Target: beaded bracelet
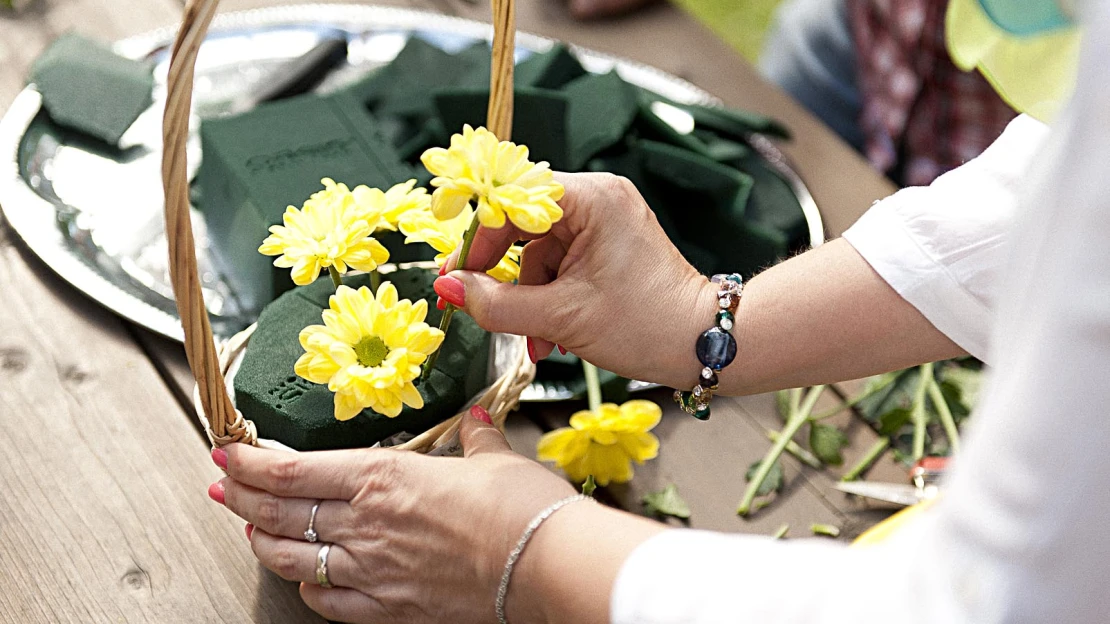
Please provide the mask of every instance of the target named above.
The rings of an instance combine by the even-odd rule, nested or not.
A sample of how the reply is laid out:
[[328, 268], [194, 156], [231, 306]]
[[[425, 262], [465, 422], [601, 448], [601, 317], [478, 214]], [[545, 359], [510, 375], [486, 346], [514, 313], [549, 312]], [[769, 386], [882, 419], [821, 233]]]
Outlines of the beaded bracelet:
[[743, 281], [739, 273], [714, 275], [710, 280], [718, 286], [718, 301], [719, 309], [716, 315], [716, 325], [701, 334], [696, 342], [696, 355], [704, 367], [700, 374], [698, 384], [690, 391], [675, 390], [674, 399], [682, 409], [700, 420], [707, 420], [710, 415], [709, 403], [718, 387], [718, 373], [732, 362], [736, 356], [737, 346], [735, 340], [730, 332], [733, 328], [736, 310], [743, 291]]

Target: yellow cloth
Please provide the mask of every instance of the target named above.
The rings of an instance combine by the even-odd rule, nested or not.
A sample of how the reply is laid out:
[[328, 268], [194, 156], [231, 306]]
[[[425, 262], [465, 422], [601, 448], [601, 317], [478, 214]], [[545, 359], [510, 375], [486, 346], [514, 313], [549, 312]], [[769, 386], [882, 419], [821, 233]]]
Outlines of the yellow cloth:
[[978, 69], [1006, 102], [1018, 110], [1045, 122], [1052, 120], [1074, 89], [1077, 69], [1080, 34], [1079, 28], [1062, 29], [1025, 37], [1020, 37], [1007, 32], [992, 21], [977, 0], [950, 0], [946, 16], [946, 35], [949, 52], [957, 66], [966, 71]]

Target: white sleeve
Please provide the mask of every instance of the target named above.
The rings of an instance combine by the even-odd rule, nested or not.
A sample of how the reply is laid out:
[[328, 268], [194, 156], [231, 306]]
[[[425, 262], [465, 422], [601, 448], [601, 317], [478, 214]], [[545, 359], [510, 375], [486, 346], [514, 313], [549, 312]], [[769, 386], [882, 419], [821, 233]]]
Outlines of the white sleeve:
[[979, 157], [938, 178], [928, 187], [908, 187], [877, 203], [843, 235], [885, 281], [941, 331], [970, 354], [986, 361], [992, 314], [1009, 231], [1021, 194], [1022, 182], [1048, 131], [1046, 125], [1024, 114], [1011, 122], [1003, 134]]
[[612, 624], [650, 624], [891, 622], [965, 624], [1106, 622], [1110, 609], [1106, 580], [1110, 559], [1110, 453], [1110, 432], [1105, 411], [1110, 399], [1110, 129], [1110, 2], [1084, 2], [1087, 26], [1075, 95], [1057, 122], [1015, 220], [1000, 284], [992, 354], [995, 366], [942, 499], [889, 541], [871, 548], [847, 548], [810, 541], [784, 544], [761, 538], [672, 531], [652, 538], [634, 551], [617, 576], [610, 607]]

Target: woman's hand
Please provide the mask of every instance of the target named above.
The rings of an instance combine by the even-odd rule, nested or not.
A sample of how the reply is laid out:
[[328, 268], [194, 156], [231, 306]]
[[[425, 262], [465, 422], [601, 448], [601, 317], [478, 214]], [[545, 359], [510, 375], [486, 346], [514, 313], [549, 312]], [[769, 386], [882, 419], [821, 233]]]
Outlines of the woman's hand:
[[[633, 184], [625, 178], [600, 173], [556, 174], [567, 190], [561, 204], [565, 216], [542, 238], [525, 234], [509, 224], [498, 230], [479, 228], [464, 270], [437, 279], [436, 290], [444, 299], [462, 308], [487, 330], [529, 336], [533, 359], [544, 358], [556, 343], [597, 365], [627, 377], [685, 388], [695, 382], [701, 367], [693, 347], [699, 334], [711, 325], [716, 308], [716, 289], [680, 255]], [[481, 272], [494, 266], [512, 243], [534, 237], [524, 248], [518, 285], [502, 284]], [[454, 257], [445, 266], [454, 268]]]
[[[506, 558], [532, 517], [547, 506], [575, 492], [569, 484], [536, 463], [512, 452], [501, 432], [484, 421], [485, 411], [478, 408], [474, 418], [464, 418], [460, 432], [466, 458], [435, 458], [407, 452], [373, 449], [303, 453], [288, 453], [235, 444], [212, 455], [230, 476], [212, 487], [211, 495], [254, 526], [248, 529], [251, 545], [261, 563], [284, 579], [302, 582], [301, 593], [307, 605], [328, 619], [355, 622], [394, 623], [491, 622], [494, 602]], [[528, 601], [515, 594], [519, 576], [515, 573], [508, 606], [515, 622], [537, 621]], [[316, 556], [324, 542], [332, 545], [328, 559], [328, 576], [334, 588], [326, 589], [316, 585]], [[308, 543], [304, 537], [313, 504], [322, 500], [314, 524], [320, 542]]]

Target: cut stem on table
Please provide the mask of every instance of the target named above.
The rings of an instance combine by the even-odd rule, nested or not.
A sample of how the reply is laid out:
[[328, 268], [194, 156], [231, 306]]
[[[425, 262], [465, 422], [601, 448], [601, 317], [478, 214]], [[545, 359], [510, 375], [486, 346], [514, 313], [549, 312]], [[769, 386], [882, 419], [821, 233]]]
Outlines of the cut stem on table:
[[738, 515], [747, 516], [750, 512], [758, 490], [789, 443], [807, 421], [817, 401], [825, 388], [823, 384], [811, 388], [796, 411], [792, 394], [791, 411], [784, 429], [778, 434], [778, 439], [762, 460], [755, 474], [749, 483], [743, 498], [738, 507], [737, 511]]

